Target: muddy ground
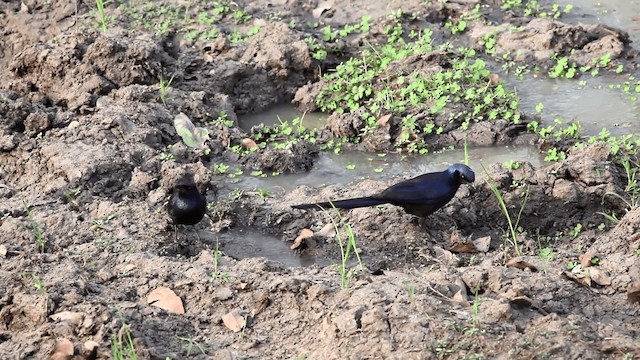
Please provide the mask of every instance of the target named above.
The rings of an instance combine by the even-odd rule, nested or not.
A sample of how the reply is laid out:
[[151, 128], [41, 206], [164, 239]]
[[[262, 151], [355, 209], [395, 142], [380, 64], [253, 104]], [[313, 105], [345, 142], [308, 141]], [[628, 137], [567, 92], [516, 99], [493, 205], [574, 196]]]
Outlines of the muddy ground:
[[[126, 7], [107, 6], [112, 17], [106, 33], [96, 30], [94, 3], [55, 1], [0, 2], [0, 239], [0, 352], [3, 359], [86, 358], [111, 358], [115, 340], [124, 340], [128, 329], [140, 359], [281, 359], [574, 358], [587, 359], [639, 357], [640, 209], [627, 207], [626, 175], [609, 148], [600, 144], [570, 151], [567, 160], [535, 168], [525, 162], [516, 170], [492, 163], [488, 169], [514, 215], [523, 208], [518, 236], [522, 257], [506, 239], [508, 225], [481, 169], [474, 184], [462, 187], [452, 202], [423, 222], [392, 206], [344, 211], [344, 221], [352, 226], [366, 270], [358, 271], [344, 290], [335, 266], [287, 268], [262, 258], [233, 259], [225, 255], [225, 243], [218, 244], [223, 255], [216, 261], [216, 233], [250, 227], [292, 242], [304, 227], [319, 232], [296, 251], [332, 261], [339, 260], [338, 239], [325, 212], [292, 210], [289, 206], [310, 200], [363, 195], [382, 189], [391, 183], [371, 180], [358, 181], [349, 186], [302, 187], [261, 198], [253, 188], [235, 193], [227, 175], [211, 171], [214, 164], [280, 173], [310, 171], [320, 147], [304, 140], [283, 150], [266, 149], [242, 158], [227, 149], [250, 136], [238, 128], [238, 115], [259, 111], [278, 102], [294, 100], [303, 109], [313, 109], [321, 74], [369, 45], [382, 30], [388, 14], [402, 8], [405, 25], [432, 28], [436, 41], [449, 39], [444, 23], [475, 7], [476, 1], [452, 1], [428, 5], [421, 1], [319, 3], [315, 1], [154, 2], [157, 7], [169, 6], [196, 14], [228, 6], [214, 25], [222, 35], [210, 40], [195, 40], [173, 27], [160, 35], [127, 17]], [[519, 50], [516, 62], [546, 67], [552, 52], [563, 53], [581, 65], [606, 52], [633, 69], [637, 56], [625, 33], [612, 28], [526, 17], [516, 11], [501, 11], [498, 2], [487, 2], [480, 13], [487, 22], [472, 22], [462, 40], [474, 45], [488, 32], [507, 28], [497, 41], [497, 51]], [[186, 172], [192, 173], [212, 204], [210, 216], [193, 229], [179, 229], [177, 242], [163, 207], [175, 181]], [[349, 38], [323, 60], [315, 59], [305, 35], [321, 37], [322, 26], [305, 26], [311, 22], [341, 26], [370, 13], [373, 29], [366, 35]], [[469, 139], [471, 146], [538, 142], [535, 135], [499, 122], [471, 124]], [[210, 132], [209, 153], [182, 145], [172, 122], [180, 111]], [[317, 131], [320, 143], [334, 136], [355, 136], [361, 128], [357, 115], [330, 114], [327, 127]], [[362, 151], [389, 150], [399, 135], [390, 125], [352, 146]], [[149, 295], [161, 286], [171, 289], [181, 300], [185, 313], [173, 313], [148, 303]], [[460, 131], [453, 128], [430, 140], [433, 148], [461, 144]], [[258, 25], [261, 31], [244, 41], [231, 42], [226, 35]], [[159, 79], [174, 76], [165, 103], [160, 100]], [[230, 15], [240, 8], [249, 18], [240, 24]], [[411, 69], [425, 63], [414, 59], [398, 65]], [[544, 247], [553, 248], [553, 257], [538, 256]], [[436, 55], [422, 60], [432, 65], [443, 59]], [[618, 222], [609, 221], [599, 213], [616, 215]], [[578, 272], [566, 269], [569, 263], [580, 264]], [[215, 122], [224, 111], [228, 121]], [[525, 27], [515, 31], [508, 24]]]

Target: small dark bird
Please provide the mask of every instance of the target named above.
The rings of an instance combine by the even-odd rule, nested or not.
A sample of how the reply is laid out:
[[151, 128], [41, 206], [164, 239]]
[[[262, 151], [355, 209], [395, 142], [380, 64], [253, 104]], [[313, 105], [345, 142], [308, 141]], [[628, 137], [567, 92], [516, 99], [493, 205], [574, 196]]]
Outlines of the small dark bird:
[[174, 226], [181, 225], [194, 225], [201, 221], [207, 209], [207, 202], [205, 197], [200, 192], [194, 183], [182, 183], [175, 186], [167, 206], [167, 210]]
[[475, 174], [471, 168], [463, 164], [454, 164], [444, 171], [424, 174], [401, 182], [391, 186], [379, 193], [371, 196], [326, 202], [303, 204], [291, 206], [296, 209], [329, 208], [333, 207], [344, 209], [349, 209], [373, 206], [387, 203], [401, 207], [408, 213], [421, 217], [425, 217], [433, 213], [446, 204], [453, 198], [461, 184], [474, 182]]

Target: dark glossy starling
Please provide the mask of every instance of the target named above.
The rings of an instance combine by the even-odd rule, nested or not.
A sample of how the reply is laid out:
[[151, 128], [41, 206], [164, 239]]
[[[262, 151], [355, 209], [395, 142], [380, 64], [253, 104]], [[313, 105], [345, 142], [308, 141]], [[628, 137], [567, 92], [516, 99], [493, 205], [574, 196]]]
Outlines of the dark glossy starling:
[[[207, 209], [207, 202], [204, 196], [199, 191], [195, 184], [179, 184], [174, 187], [174, 189], [167, 206], [168, 213], [174, 226], [181, 225], [194, 225], [201, 221]], [[176, 233], [176, 240], [177, 238], [177, 231]]]
[[377, 194], [371, 196], [326, 202], [312, 203], [291, 206], [298, 209], [331, 208], [351, 209], [363, 207], [374, 206], [387, 203], [402, 207], [408, 213], [421, 217], [425, 217], [433, 213], [448, 203], [455, 195], [461, 184], [474, 182], [475, 175], [472, 169], [463, 164], [454, 164], [444, 171], [424, 174], [408, 180], [403, 181], [392, 186]]

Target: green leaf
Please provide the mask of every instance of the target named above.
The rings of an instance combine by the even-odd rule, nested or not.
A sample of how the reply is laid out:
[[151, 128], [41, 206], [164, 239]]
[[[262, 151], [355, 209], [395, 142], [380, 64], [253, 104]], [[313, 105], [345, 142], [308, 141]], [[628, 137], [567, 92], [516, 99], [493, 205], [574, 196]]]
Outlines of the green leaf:
[[193, 148], [201, 149], [205, 148], [205, 143], [209, 138], [209, 134], [207, 129], [199, 127], [195, 127], [191, 120], [183, 113], [179, 113], [174, 119], [174, 126], [178, 134], [186, 145]]

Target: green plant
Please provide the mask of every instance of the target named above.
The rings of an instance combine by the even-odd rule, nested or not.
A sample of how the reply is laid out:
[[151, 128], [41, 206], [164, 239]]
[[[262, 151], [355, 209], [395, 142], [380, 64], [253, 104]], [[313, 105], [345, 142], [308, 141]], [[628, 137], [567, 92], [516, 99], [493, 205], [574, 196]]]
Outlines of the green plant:
[[258, 195], [263, 202], [270, 196], [271, 196], [271, 194], [268, 190], [264, 189], [258, 189], [257, 192]]
[[515, 170], [519, 169], [522, 165], [520, 161], [508, 160], [510, 161], [505, 161], [503, 164], [504, 167], [508, 169]]
[[[612, 213], [598, 212], [595, 213], [602, 215], [607, 220], [614, 224], [614, 225], [618, 223], [619, 221], [619, 220], [616, 215], [617, 214]], [[617, 196], [619, 196], [619, 195], [612, 193], [613, 194]]]
[[500, 208], [508, 223], [510, 234], [510, 239], [508, 238], [513, 246], [518, 256], [522, 255], [522, 250], [517, 238], [516, 230], [518, 229], [522, 214], [523, 211], [529, 196], [529, 189], [528, 185], [524, 193], [524, 198], [515, 221], [512, 220], [512, 218], [497, 184], [483, 164], [481, 162], [481, 165], [487, 177], [487, 180], [492, 191], [499, 203]]
[[82, 186], [78, 186], [78, 187], [66, 190], [65, 189], [64, 195], [66, 202], [74, 204], [76, 206], [78, 206], [78, 203], [76, 201], [77, 197], [81, 194], [82, 190]]
[[549, 263], [554, 260], [557, 256], [557, 255], [553, 250], [551, 247], [545, 247], [540, 249], [538, 255], [540, 259], [542, 266], [544, 272], [547, 273]]
[[564, 161], [566, 158], [566, 152], [558, 149], [555, 147], [551, 147], [547, 152], [547, 154], [544, 159], [545, 161], [552, 162]]
[[187, 342], [187, 356], [190, 356], [192, 350], [194, 346], [199, 350], [201, 354], [206, 355], [206, 351], [202, 345], [201, 345], [191, 337], [185, 337], [177, 336], [178, 339], [182, 341]]
[[175, 74], [171, 76], [171, 78], [167, 81], [165, 81], [164, 77], [161, 76], [159, 82], [159, 86], [160, 98], [164, 106], [165, 105], [166, 107], [166, 99], [169, 87], [170, 87], [174, 79]]
[[569, 60], [567, 56], [562, 57], [558, 57], [556, 53], [552, 57], [552, 59], [556, 60], [556, 64], [549, 72], [549, 78], [555, 78], [564, 77], [568, 79], [574, 78], [577, 74], [577, 65], [574, 63], [569, 64]]
[[[400, 130], [394, 142], [396, 147], [423, 154], [428, 152], [426, 138], [457, 128], [465, 130], [474, 122], [502, 119], [517, 124], [520, 120], [519, 102], [515, 93], [493, 78], [484, 60], [471, 48], [454, 48], [444, 44], [438, 50], [444, 53], [443, 61], [448, 65], [437, 71], [431, 72], [417, 71], [397, 73], [389, 65], [407, 58], [434, 51], [431, 30], [425, 29], [418, 33], [410, 33], [408, 41], [401, 22], [392, 19], [385, 29], [386, 42], [371, 44], [356, 57], [351, 58], [337, 66], [335, 70], [324, 75], [325, 85], [318, 94], [315, 100], [319, 108], [324, 112], [353, 113], [365, 122], [360, 133], [351, 135], [347, 140], [356, 142], [380, 125], [381, 116], [394, 115], [393, 119], [400, 120]], [[444, 127], [443, 122], [452, 123]]]
[[36, 274], [32, 272], [26, 271], [20, 273], [21, 276], [31, 276], [31, 277], [34, 282], [34, 287], [37, 291], [46, 296], [47, 296], [46, 288], [40, 277]]
[[215, 280], [220, 279], [224, 282], [228, 282], [229, 277], [227, 273], [220, 271], [219, 270], [219, 261], [222, 255], [222, 253], [219, 249], [219, 243], [216, 239], [216, 246], [214, 251], [213, 252], [213, 256], [214, 268], [210, 278], [209, 281], [212, 282], [217, 281]]
[[44, 252], [46, 243], [47, 242], [44, 236], [44, 233], [42, 229], [35, 220], [29, 206], [28, 202], [26, 198], [22, 198], [22, 201], [25, 213], [26, 213], [29, 220], [31, 229], [33, 233], [40, 252]]
[[406, 281], [402, 283], [404, 284], [404, 286], [407, 291], [409, 295], [410, 301], [413, 301], [415, 296], [415, 284], [413, 284], [407, 281]]
[[105, 6], [108, 2], [109, 1], [100, 0], [96, 0], [97, 14], [99, 24], [102, 31], [102, 32], [106, 32], [108, 27], [108, 18], [105, 13]]
[[211, 123], [214, 126], [218, 126], [222, 125], [228, 127], [233, 127], [234, 125], [234, 121], [228, 118], [228, 113], [225, 111], [221, 111], [216, 119], [212, 120]]
[[467, 23], [465, 20], [461, 19], [455, 23], [451, 20], [448, 20], [445, 24], [445, 28], [450, 30], [452, 35], [454, 35], [465, 32], [467, 29]]
[[465, 165], [469, 165], [469, 160], [468, 145], [466, 133], [465, 132], [463, 147], [464, 159], [464, 163]]
[[480, 300], [479, 293], [480, 283], [478, 283], [475, 288], [474, 291], [474, 300], [472, 304], [472, 317], [474, 326], [477, 326], [479, 322], [479, 314], [481, 302]]
[[169, 151], [169, 149], [166, 150], [161, 152], [159, 156], [162, 162], [171, 161], [175, 160], [175, 155]]
[[619, 162], [622, 164], [625, 171], [626, 179], [627, 182], [624, 191], [628, 194], [628, 199], [627, 203], [630, 208], [636, 208], [640, 203], [640, 187], [637, 180], [640, 180], [640, 167], [638, 163], [633, 161], [627, 156], [621, 158]]
[[122, 323], [121, 327], [117, 334], [113, 334], [111, 338], [111, 350], [113, 359], [118, 360], [123, 360], [127, 359], [132, 360], [139, 360], [129, 325], [126, 322], [121, 312], [119, 315]]
[[236, 9], [232, 14], [232, 16], [237, 25], [238, 24], [239, 24], [248, 22], [251, 18], [251, 16], [241, 9]]
[[212, 171], [214, 175], [225, 174], [228, 170], [230, 167], [229, 165], [222, 163], [218, 164], [214, 164], [212, 168]]
[[[361, 260], [357, 247], [354, 233], [351, 225], [346, 222], [340, 213], [340, 211], [332, 205], [333, 208], [339, 220], [339, 224], [329, 213], [325, 211], [333, 225], [340, 249], [341, 258], [341, 262], [338, 266], [338, 271], [340, 275], [340, 283], [342, 288], [346, 289], [349, 287], [351, 279], [355, 274], [356, 268], [348, 268], [348, 262], [353, 251], [357, 259], [360, 269], [364, 269], [364, 266]], [[347, 237], [345, 242], [343, 238], [341, 230], [345, 232]]]
[[581, 223], [577, 223], [574, 228], [570, 231], [569, 232], [569, 236], [573, 239], [577, 238], [582, 231], [583, 227]]

